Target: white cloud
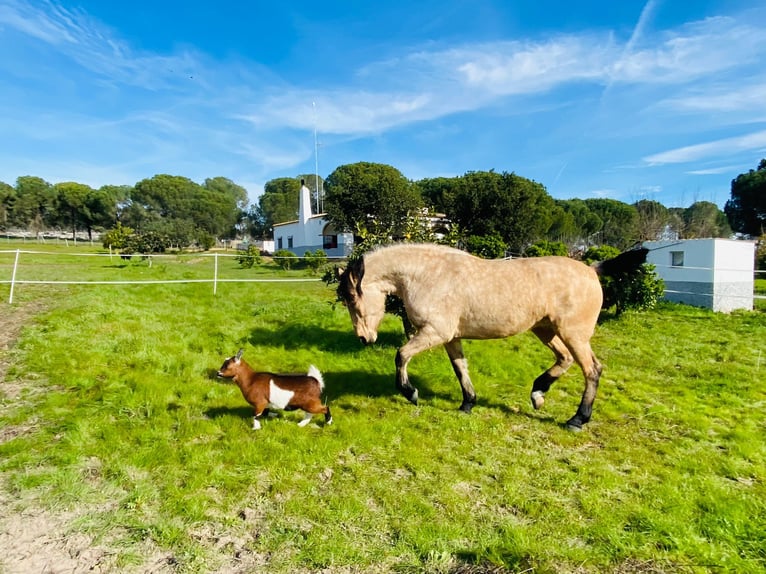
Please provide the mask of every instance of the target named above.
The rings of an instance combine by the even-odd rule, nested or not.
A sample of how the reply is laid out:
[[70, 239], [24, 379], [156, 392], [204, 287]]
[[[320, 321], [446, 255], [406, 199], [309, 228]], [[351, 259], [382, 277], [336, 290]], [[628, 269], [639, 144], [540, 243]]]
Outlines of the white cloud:
[[730, 156], [743, 151], [756, 151], [766, 147], [766, 130], [765, 130], [739, 136], [726, 138], [694, 145], [686, 146], [647, 156], [643, 159], [649, 166], [654, 166], [666, 164], [687, 163], [713, 157]]

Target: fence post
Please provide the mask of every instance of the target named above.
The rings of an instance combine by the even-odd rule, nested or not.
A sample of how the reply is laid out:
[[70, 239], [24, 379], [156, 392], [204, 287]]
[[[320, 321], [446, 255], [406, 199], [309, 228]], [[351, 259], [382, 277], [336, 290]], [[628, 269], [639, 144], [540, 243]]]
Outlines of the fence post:
[[16, 274], [20, 255], [20, 250], [17, 248], [16, 252], [10, 287], [9, 304], [13, 304], [13, 298], [15, 283]]
[[214, 296], [218, 295], [217, 294], [217, 288], [218, 266], [218, 253], [214, 253]]

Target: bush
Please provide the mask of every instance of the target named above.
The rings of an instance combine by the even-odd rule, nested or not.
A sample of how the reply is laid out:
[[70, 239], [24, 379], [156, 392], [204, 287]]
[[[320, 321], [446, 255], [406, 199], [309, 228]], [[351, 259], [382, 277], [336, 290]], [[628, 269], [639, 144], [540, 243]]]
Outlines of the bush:
[[[614, 277], [600, 277], [604, 293], [604, 301], [602, 306], [605, 310], [615, 305], [615, 313], [619, 316], [627, 309], [640, 310], [647, 310], [653, 308], [664, 295], [664, 281], [656, 274], [654, 265], [644, 263], [636, 272], [620, 274]], [[603, 246], [599, 248], [589, 248], [583, 256], [583, 261], [588, 264], [612, 258], [619, 255], [620, 251], [616, 248], [611, 246]]]
[[102, 244], [104, 248], [123, 249], [128, 238], [134, 234], [134, 230], [129, 227], [123, 227], [119, 221], [115, 228], [111, 229], [102, 236]]
[[158, 232], [150, 231], [149, 232], [134, 234], [129, 236], [124, 243], [122, 251], [125, 254], [141, 253], [139, 254], [162, 253], [170, 246], [170, 239], [166, 234]]
[[526, 249], [524, 253], [525, 257], [560, 256], [568, 256], [568, 250], [566, 245], [562, 242], [555, 242], [544, 240], [542, 240], [535, 243]]
[[255, 245], [249, 245], [244, 253], [239, 254], [236, 258], [241, 268], [252, 268], [256, 264], [261, 264], [262, 260], [259, 248]]
[[200, 248], [204, 251], [208, 251], [216, 244], [216, 240], [213, 235], [206, 231], [200, 231], [197, 236], [197, 243]]
[[278, 265], [285, 270], [290, 270], [291, 268], [297, 260], [297, 256], [292, 252], [285, 249], [281, 249], [274, 252], [273, 257], [274, 262]]
[[328, 259], [325, 251], [321, 249], [317, 249], [314, 253], [307, 251], [303, 257], [303, 261], [307, 268], [314, 274], [326, 263]]
[[498, 234], [483, 236], [469, 236], [464, 243], [468, 251], [473, 254], [488, 259], [495, 259], [504, 257], [507, 248], [506, 244]]
[[766, 233], [758, 239], [756, 246], [756, 269], [762, 271], [766, 271]]

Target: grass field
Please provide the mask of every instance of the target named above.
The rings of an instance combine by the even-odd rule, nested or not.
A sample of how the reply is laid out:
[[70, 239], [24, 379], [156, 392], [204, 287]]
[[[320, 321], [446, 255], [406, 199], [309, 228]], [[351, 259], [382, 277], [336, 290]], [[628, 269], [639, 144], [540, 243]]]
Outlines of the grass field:
[[[171, 572], [418, 572], [441, 573], [506, 572], [763, 572], [766, 568], [766, 313], [719, 314], [675, 304], [602, 322], [592, 343], [605, 368], [592, 422], [576, 435], [561, 426], [576, 411], [583, 380], [576, 366], [550, 390], [543, 410], [535, 413], [528, 400], [532, 380], [553, 361], [548, 350], [527, 334], [503, 341], [470, 341], [464, 345], [480, 401], [471, 416], [457, 412], [461, 393], [443, 349], [418, 355], [410, 365], [411, 380], [420, 390], [421, 404], [415, 408], [394, 391], [394, 355], [404, 336], [396, 318], [386, 318], [377, 345], [362, 349], [353, 333], [346, 310], [333, 304], [334, 292], [319, 281], [287, 283], [221, 283], [215, 296], [210, 283], [82, 286], [22, 285], [8, 306], [8, 285], [0, 285], [0, 314], [7, 350], [0, 344], [0, 561], [9, 572], [39, 571], [55, 560], [70, 571]], [[215, 369], [242, 346], [245, 359], [260, 370], [305, 371], [311, 362], [323, 371], [335, 422], [326, 428], [320, 416], [307, 428], [297, 428], [300, 413], [283, 413], [252, 432], [251, 411], [234, 385], [215, 379]], [[34, 262], [36, 276], [108, 279], [140, 277], [146, 279], [210, 277], [210, 258], [194, 257], [129, 263], [102, 258], [44, 259]], [[303, 273], [238, 268], [233, 259], [220, 260], [220, 278], [308, 277]], [[9, 257], [0, 257], [0, 280], [8, 270]]]

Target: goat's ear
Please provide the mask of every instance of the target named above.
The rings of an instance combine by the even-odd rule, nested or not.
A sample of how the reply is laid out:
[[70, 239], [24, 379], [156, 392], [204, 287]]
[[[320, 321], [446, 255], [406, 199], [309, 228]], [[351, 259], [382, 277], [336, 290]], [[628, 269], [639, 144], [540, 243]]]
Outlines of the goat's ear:
[[338, 280], [343, 276], [346, 271], [346, 267], [339, 267], [337, 266], [333, 269], [335, 269], [335, 275], [337, 280]]
[[243, 354], [244, 349], [242, 348], [241, 347], [235, 357], [235, 361], [238, 362], [239, 362]]

